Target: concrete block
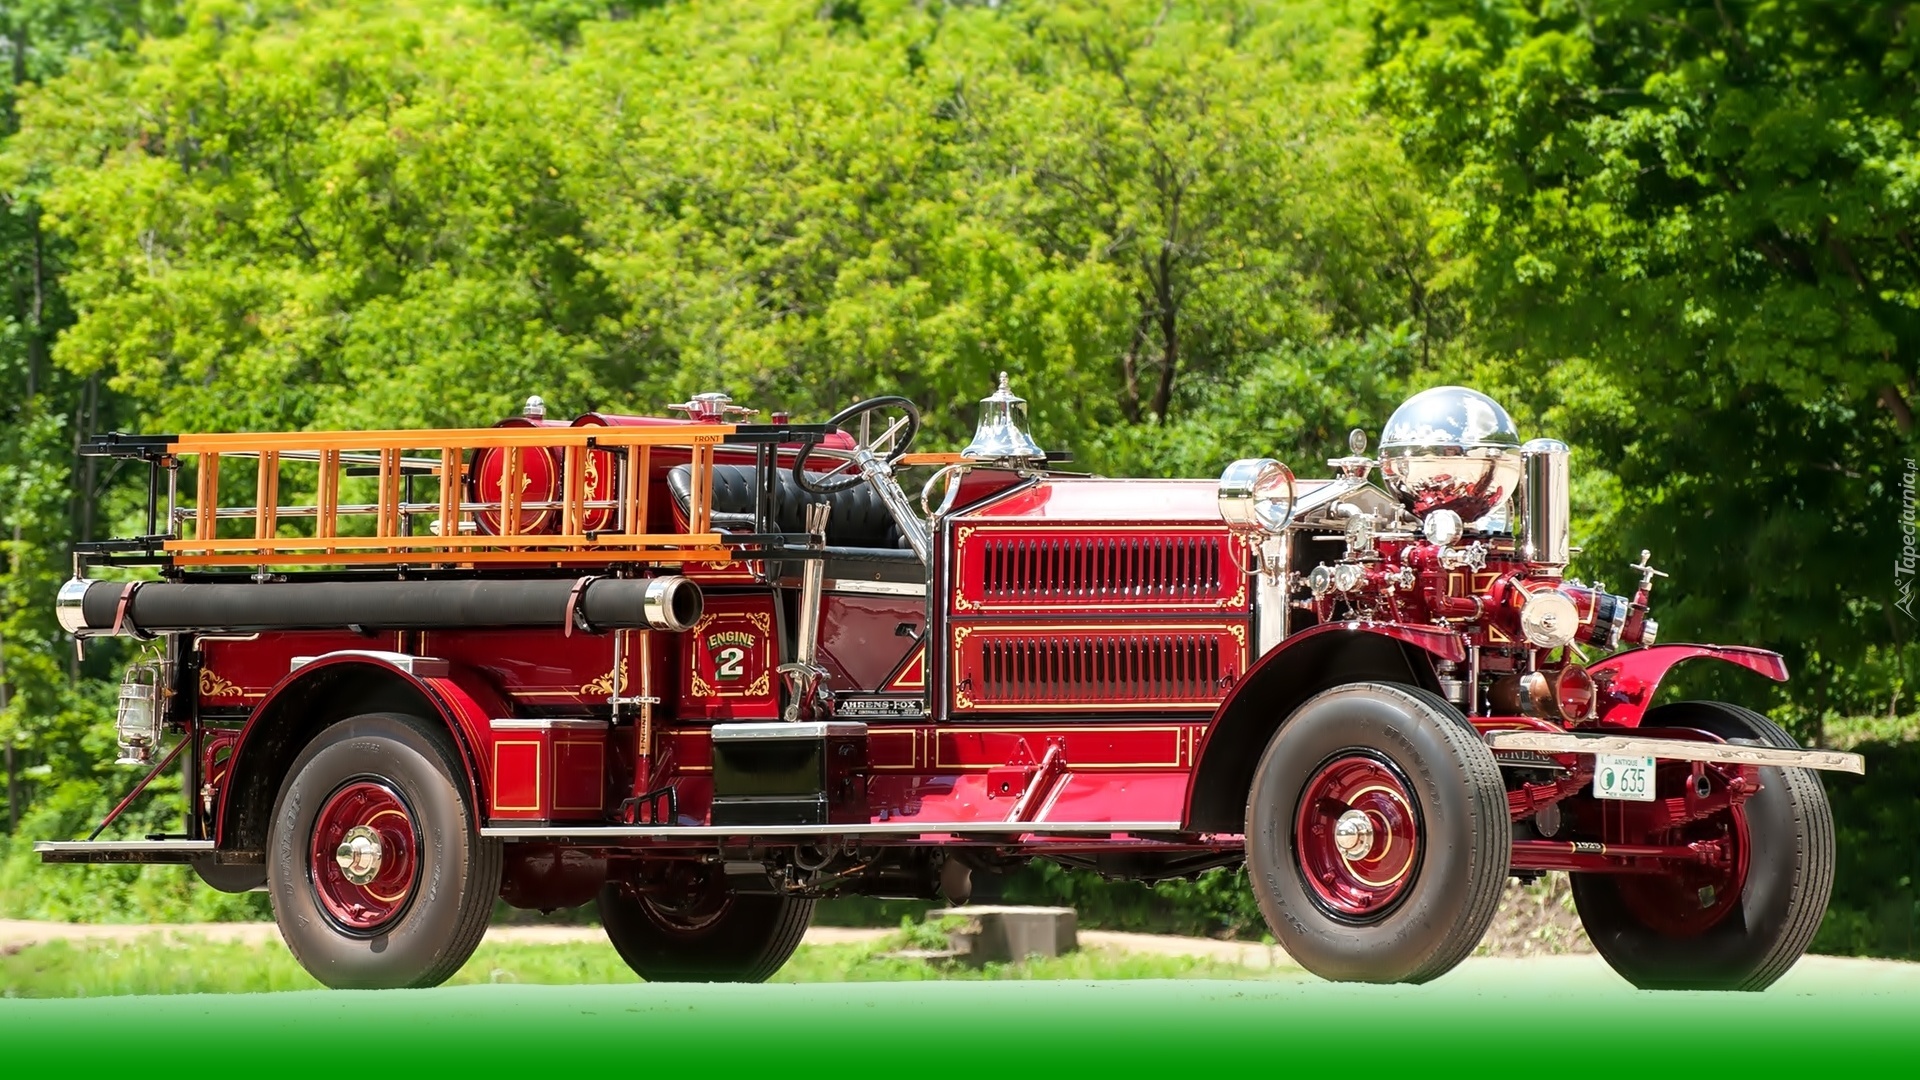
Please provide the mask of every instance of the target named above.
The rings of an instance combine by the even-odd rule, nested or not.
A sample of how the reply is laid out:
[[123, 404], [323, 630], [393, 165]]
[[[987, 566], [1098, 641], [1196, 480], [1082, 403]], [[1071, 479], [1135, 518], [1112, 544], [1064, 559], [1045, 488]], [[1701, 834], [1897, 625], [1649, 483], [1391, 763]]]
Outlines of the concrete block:
[[1061, 907], [983, 906], [945, 909], [929, 913], [928, 920], [965, 920], [958, 928], [949, 932], [950, 943], [964, 961], [976, 967], [989, 963], [1018, 963], [1032, 956], [1055, 957], [1077, 950], [1077, 922], [1075, 909]]

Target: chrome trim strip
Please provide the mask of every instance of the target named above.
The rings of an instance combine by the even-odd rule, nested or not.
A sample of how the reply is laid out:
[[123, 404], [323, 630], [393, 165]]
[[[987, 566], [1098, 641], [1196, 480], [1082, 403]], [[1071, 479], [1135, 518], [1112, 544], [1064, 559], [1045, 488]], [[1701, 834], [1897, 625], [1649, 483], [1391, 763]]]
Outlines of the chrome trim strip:
[[924, 597], [928, 592], [925, 584], [914, 582], [869, 581], [856, 579], [825, 579], [823, 583], [823, 592], [899, 596]]
[[819, 739], [831, 736], [853, 736], [866, 734], [868, 729], [866, 723], [842, 721], [822, 722], [748, 722], [715, 724], [710, 730], [710, 742], [773, 740]]
[[200, 852], [211, 852], [215, 849], [213, 840], [169, 840], [157, 841], [145, 840], [121, 841], [103, 841], [35, 842], [34, 852]]
[[1598, 736], [1525, 731], [1495, 731], [1485, 734], [1485, 742], [1494, 750], [1527, 750], [1554, 753], [1607, 753], [1645, 755], [1667, 760], [1714, 762], [1843, 771], [1864, 775], [1864, 759], [1861, 755], [1827, 750], [1765, 747], [1624, 736]]
[[492, 731], [580, 730], [605, 732], [610, 726], [608, 721], [588, 718], [493, 718], [488, 722]]
[[481, 836], [507, 839], [592, 838], [666, 838], [713, 839], [737, 837], [905, 835], [1021, 834], [1045, 835], [1067, 833], [1103, 835], [1112, 833], [1181, 832], [1180, 822], [1049, 823], [1045, 822], [955, 822], [915, 823], [886, 822], [818, 825], [713, 827], [709, 826], [556, 826], [542, 825], [482, 827]]
[[422, 678], [445, 678], [451, 670], [448, 662], [442, 659], [381, 650], [335, 650], [323, 654], [292, 657], [289, 663], [289, 675], [318, 660], [348, 657], [383, 661], [411, 675]]

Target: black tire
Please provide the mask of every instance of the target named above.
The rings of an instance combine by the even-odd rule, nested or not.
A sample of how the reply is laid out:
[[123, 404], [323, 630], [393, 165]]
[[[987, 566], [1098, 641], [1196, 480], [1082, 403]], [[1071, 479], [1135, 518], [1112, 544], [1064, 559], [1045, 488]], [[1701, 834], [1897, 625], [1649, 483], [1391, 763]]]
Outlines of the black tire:
[[[1396, 684], [1355, 682], [1317, 694], [1293, 713], [1270, 741], [1252, 781], [1247, 810], [1247, 863], [1255, 896], [1278, 945], [1307, 970], [1331, 982], [1423, 983], [1446, 973], [1472, 953], [1491, 925], [1509, 877], [1512, 833], [1502, 778], [1495, 757], [1458, 709], [1432, 692]], [[1396, 806], [1411, 811], [1413, 846], [1397, 848], [1410, 830], [1388, 828], [1372, 835], [1375, 848], [1352, 857], [1324, 847], [1309, 823], [1307, 844], [1295, 840], [1302, 813], [1319, 822], [1343, 805], [1342, 817], [1377, 804], [1379, 787], [1362, 787], [1350, 804], [1332, 797], [1326, 779], [1357, 767], [1399, 787]], [[1369, 893], [1371, 908], [1347, 907], [1309, 880], [1308, 866], [1332, 867], [1314, 876], [1332, 890], [1336, 880], [1369, 884], [1360, 867], [1392, 857], [1401, 861], [1398, 875], [1385, 863], [1367, 871], [1391, 884]], [[1303, 810], [1310, 786], [1324, 796]]]
[[[1807, 950], [1821, 923], [1830, 898], [1835, 864], [1835, 840], [1831, 809], [1817, 772], [1800, 768], [1761, 767], [1761, 790], [1743, 803], [1748, 839], [1748, 869], [1737, 900], [1717, 922], [1685, 937], [1653, 927], [1625, 901], [1619, 876], [1587, 873], [1569, 874], [1576, 910], [1595, 949], [1617, 973], [1638, 988], [1652, 990], [1762, 991], [1783, 976]], [[1732, 742], [1798, 749], [1792, 737], [1761, 714], [1731, 704], [1701, 701], [1672, 703], [1649, 710], [1641, 723], [1648, 728], [1694, 728]]]
[[645, 982], [700, 982], [757, 983], [766, 981], [782, 968], [800, 944], [810, 924], [815, 901], [783, 896], [733, 893], [715, 885], [694, 905], [698, 910], [679, 913], [657, 906], [619, 882], [609, 882], [598, 895], [597, 906], [602, 925], [616, 951], [634, 972]]
[[[470, 958], [485, 933], [502, 883], [502, 842], [478, 836], [478, 821], [466, 795], [465, 771], [446, 733], [436, 723], [403, 714], [377, 713], [350, 718], [328, 727], [298, 754], [282, 784], [269, 828], [267, 876], [275, 919], [292, 954], [322, 984], [339, 990], [435, 987], [457, 972]], [[393, 882], [377, 876], [357, 895], [343, 875], [314, 856], [317, 820], [329, 806], [345, 806], [342, 818], [328, 811], [328, 821], [352, 820], [355, 791], [375, 791], [402, 808], [404, 816], [396, 826], [390, 810], [375, 813], [393, 827], [382, 872], [404, 875]], [[352, 899], [378, 890], [387, 889], [377, 903], [390, 903], [385, 916], [357, 926], [337, 915], [323, 897]], [[409, 842], [409, 861], [403, 865], [399, 851]]]

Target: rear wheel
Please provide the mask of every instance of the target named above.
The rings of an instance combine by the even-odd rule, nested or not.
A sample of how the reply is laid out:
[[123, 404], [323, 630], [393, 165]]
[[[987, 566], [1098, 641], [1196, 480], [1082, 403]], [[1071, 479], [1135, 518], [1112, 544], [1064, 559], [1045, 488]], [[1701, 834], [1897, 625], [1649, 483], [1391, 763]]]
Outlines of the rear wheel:
[[[1715, 842], [1728, 854], [1721, 866], [1693, 868], [1666, 876], [1577, 873], [1570, 875], [1572, 895], [1583, 926], [1596, 951], [1623, 977], [1640, 989], [1760, 991], [1777, 981], [1804, 953], [1819, 928], [1830, 897], [1835, 858], [1832, 813], [1818, 775], [1807, 769], [1760, 767], [1760, 790], [1737, 807], [1663, 835], [1636, 838], [1631, 842], [1662, 843]], [[1692, 728], [1738, 744], [1796, 748], [1793, 738], [1757, 712], [1720, 702], [1679, 702], [1650, 709], [1642, 721], [1647, 728]]]
[[313, 977], [332, 988], [372, 989], [438, 986], [466, 963], [484, 935], [502, 879], [501, 842], [481, 838], [461, 780], [465, 772], [443, 729], [419, 717], [382, 713], [354, 717], [327, 728], [298, 755], [282, 785], [269, 826], [267, 884], [276, 921], [291, 952]]
[[810, 924], [814, 901], [783, 896], [735, 893], [715, 874], [687, 874], [671, 892], [652, 887], [643, 891], [630, 881], [609, 881], [598, 896], [598, 909], [602, 925], [619, 955], [637, 975], [647, 982], [763, 982], [780, 970], [798, 947]]
[[1247, 814], [1248, 867], [1258, 902], [1278, 944], [1307, 970], [1332, 981], [1421, 983], [1445, 974], [1474, 950], [1491, 924], [1510, 871], [1511, 836], [1506, 796], [1496, 760], [1463, 715], [1444, 699], [1415, 687], [1358, 682], [1311, 697], [1282, 725], [1265, 752], [1253, 780]]

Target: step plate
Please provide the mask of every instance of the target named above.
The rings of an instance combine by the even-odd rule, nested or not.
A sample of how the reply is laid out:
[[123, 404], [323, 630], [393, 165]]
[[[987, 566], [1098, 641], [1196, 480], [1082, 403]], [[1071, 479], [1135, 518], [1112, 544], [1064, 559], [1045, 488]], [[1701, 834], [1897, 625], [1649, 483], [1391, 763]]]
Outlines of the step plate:
[[212, 840], [140, 840], [136, 841], [110, 841], [36, 842], [34, 848], [44, 863], [123, 863], [146, 864], [187, 864], [198, 858], [212, 854], [214, 847]]

